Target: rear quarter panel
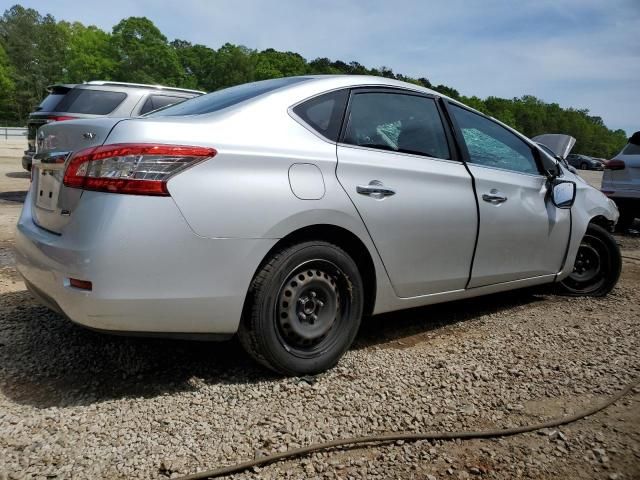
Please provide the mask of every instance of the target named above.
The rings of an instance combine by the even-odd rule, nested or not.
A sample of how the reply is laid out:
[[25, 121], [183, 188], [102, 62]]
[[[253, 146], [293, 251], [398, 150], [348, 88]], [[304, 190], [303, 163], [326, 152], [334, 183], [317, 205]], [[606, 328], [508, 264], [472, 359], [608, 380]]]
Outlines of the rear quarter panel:
[[[177, 206], [195, 234], [206, 238], [227, 239], [280, 239], [301, 228], [313, 225], [333, 225], [347, 229], [358, 237], [365, 245], [374, 262], [377, 280], [377, 299], [383, 299], [377, 306], [389, 304], [394, 297], [385, 271], [364, 225], [355, 208], [337, 180], [335, 173], [337, 163], [336, 145], [315, 135], [289, 116], [286, 105], [268, 97], [246, 108], [229, 109], [213, 115], [180, 118], [158, 117], [127, 120], [112, 131], [107, 143], [152, 142], [214, 147], [218, 153], [214, 157], [169, 179], [168, 189]], [[321, 171], [324, 193], [321, 198], [311, 200], [298, 198], [291, 189], [289, 173], [290, 167], [295, 164], [313, 164]]]

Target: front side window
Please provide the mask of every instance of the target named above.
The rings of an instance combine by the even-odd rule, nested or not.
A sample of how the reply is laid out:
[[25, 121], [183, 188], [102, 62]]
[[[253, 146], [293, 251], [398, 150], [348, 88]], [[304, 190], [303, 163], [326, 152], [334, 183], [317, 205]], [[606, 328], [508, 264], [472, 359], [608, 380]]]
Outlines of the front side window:
[[60, 102], [56, 108], [58, 112], [104, 115], [108, 115], [118, 107], [126, 97], [126, 93], [86, 89], [72, 89]]
[[450, 109], [460, 128], [469, 153], [469, 159], [470, 163], [497, 168], [505, 169], [528, 174], [538, 174], [539, 170], [531, 147], [516, 135], [500, 125], [480, 115], [450, 103]]
[[400, 93], [369, 92], [354, 94], [351, 101], [350, 112], [343, 142], [353, 145], [403, 153], [415, 154], [444, 159], [450, 159], [451, 157], [444, 128], [435, 102], [432, 98]]

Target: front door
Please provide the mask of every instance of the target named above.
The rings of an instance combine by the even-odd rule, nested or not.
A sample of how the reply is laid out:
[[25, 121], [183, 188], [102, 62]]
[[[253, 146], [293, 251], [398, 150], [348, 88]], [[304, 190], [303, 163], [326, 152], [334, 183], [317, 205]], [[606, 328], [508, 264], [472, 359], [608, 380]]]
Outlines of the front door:
[[477, 228], [477, 213], [470, 175], [463, 164], [455, 159], [435, 99], [429, 96], [394, 90], [356, 90], [351, 95], [342, 140], [338, 146], [338, 178], [360, 214], [381, 257], [398, 297], [410, 297], [465, 288], [469, 276]]
[[558, 209], [552, 204], [546, 178], [541, 172], [532, 147], [511, 131], [490, 119], [458, 106], [449, 103], [449, 108], [461, 132], [468, 154], [468, 166], [475, 180], [480, 215], [480, 225], [477, 245], [469, 288], [541, 276], [556, 274], [562, 267], [570, 235], [570, 211]]

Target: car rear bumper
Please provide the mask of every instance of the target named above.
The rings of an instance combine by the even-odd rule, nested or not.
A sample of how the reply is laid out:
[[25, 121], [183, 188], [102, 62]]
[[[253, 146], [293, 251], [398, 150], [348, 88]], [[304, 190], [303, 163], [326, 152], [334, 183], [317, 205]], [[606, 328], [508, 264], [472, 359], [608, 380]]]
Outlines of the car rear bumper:
[[[190, 229], [171, 198], [129, 196], [85, 191], [82, 199], [61, 235], [54, 234], [34, 224], [31, 211], [31, 193], [27, 196], [16, 234], [16, 261], [18, 270], [24, 278], [27, 286], [42, 303], [55, 310], [62, 312], [74, 322], [90, 328], [126, 333], [207, 334], [232, 334], [237, 330], [246, 293], [255, 269], [276, 241], [268, 239], [214, 239], [197, 236]], [[81, 290], [70, 285], [69, 278], [92, 281], [92, 291]]]

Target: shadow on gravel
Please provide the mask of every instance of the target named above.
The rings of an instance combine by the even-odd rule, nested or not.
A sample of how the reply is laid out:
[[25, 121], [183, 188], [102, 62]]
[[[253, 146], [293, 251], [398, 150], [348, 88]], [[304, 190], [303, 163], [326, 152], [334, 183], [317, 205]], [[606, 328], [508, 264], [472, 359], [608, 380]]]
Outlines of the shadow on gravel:
[[23, 203], [27, 194], [27, 190], [23, 191], [18, 191], [0, 192], [0, 202]]
[[31, 173], [26, 171], [23, 171], [19, 172], [9, 172], [5, 174], [7, 177], [12, 178], [21, 178], [26, 179], [30, 178]]
[[[0, 294], [0, 391], [15, 402], [43, 408], [85, 405], [117, 398], [140, 396], [151, 397], [196, 389], [201, 382], [208, 384], [243, 384], [272, 380], [278, 377], [250, 361], [236, 340], [221, 343], [121, 337], [89, 331], [36, 304], [27, 291]], [[353, 348], [360, 349], [401, 339], [418, 344], [409, 338], [463, 321], [472, 320], [482, 315], [528, 304], [542, 299], [529, 291], [496, 295], [378, 316], [365, 320]]]
[[83, 405], [125, 397], [151, 397], [183, 391], [195, 390], [201, 381], [208, 384], [251, 383], [268, 380], [276, 376], [252, 364], [235, 340], [221, 343], [123, 337], [96, 333], [78, 326], [34, 302], [27, 291], [0, 294], [0, 391], [15, 402], [44, 408]]
[[379, 315], [363, 320], [358, 336], [355, 341], [353, 348], [359, 349], [382, 344], [395, 342], [395, 346], [410, 346], [425, 340], [420, 338], [425, 334], [459, 322], [471, 321], [487, 314], [495, 313], [535, 302], [542, 301], [543, 297], [539, 293], [543, 290], [539, 288], [518, 290], [445, 303]]

